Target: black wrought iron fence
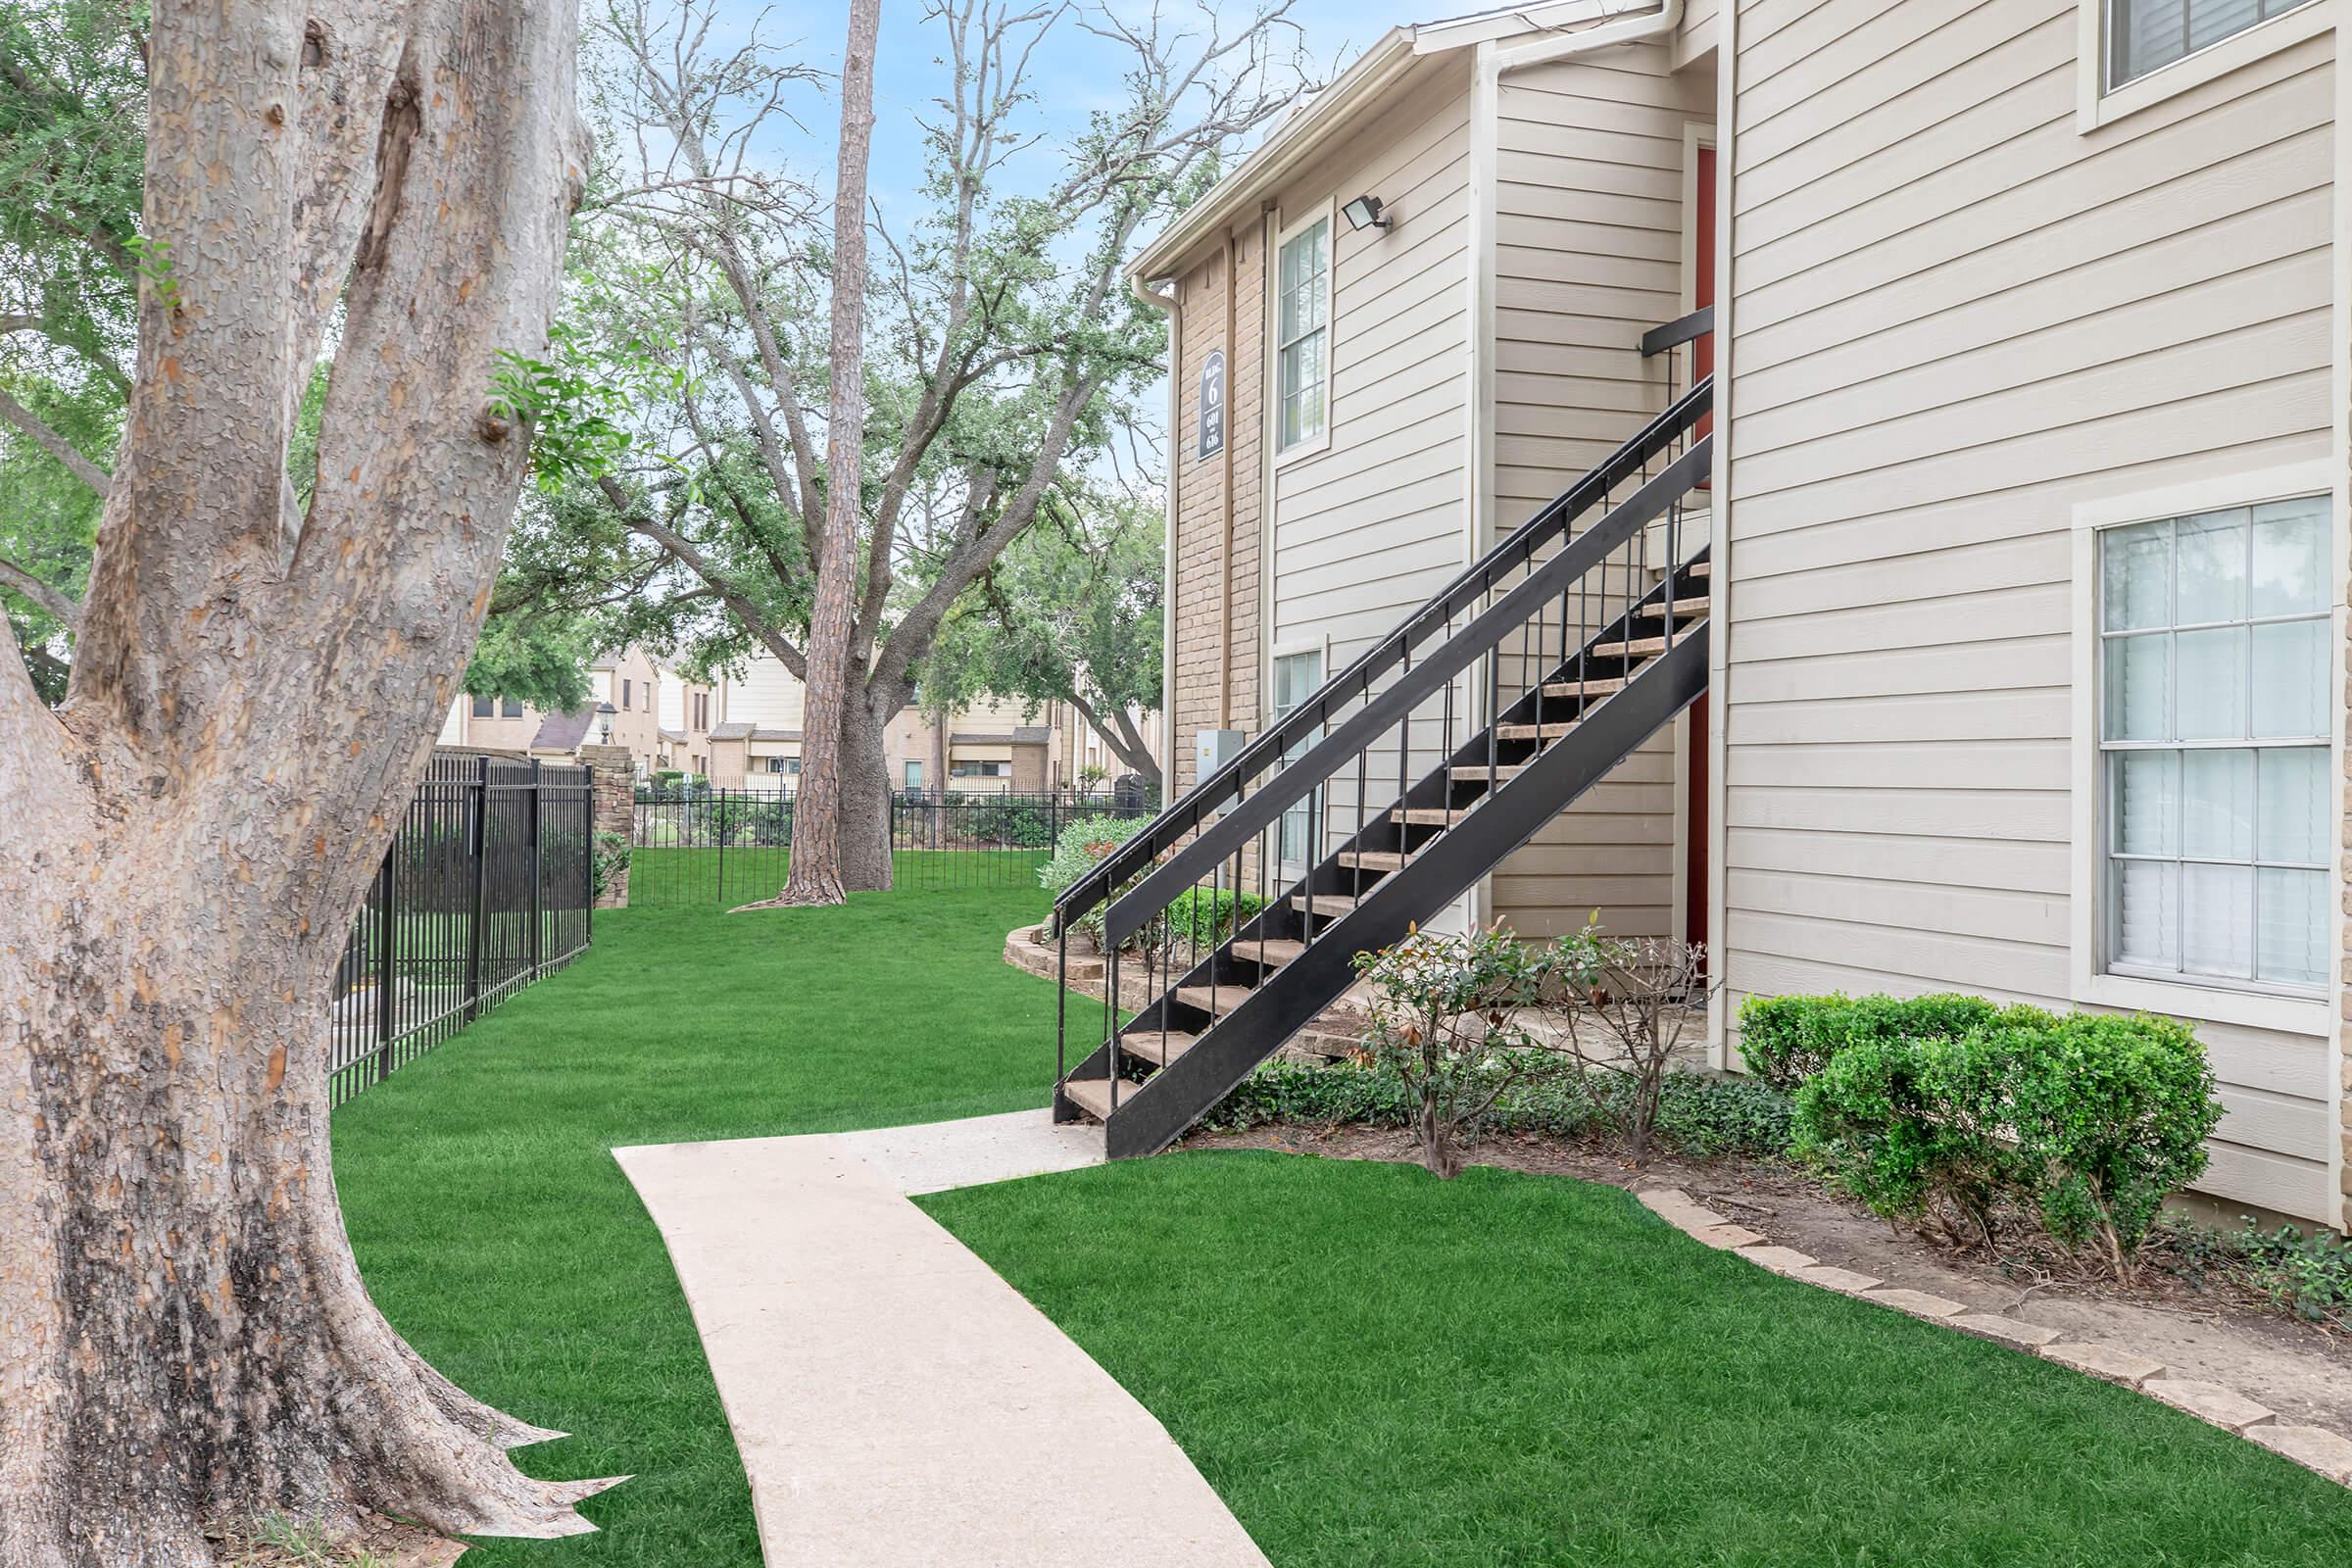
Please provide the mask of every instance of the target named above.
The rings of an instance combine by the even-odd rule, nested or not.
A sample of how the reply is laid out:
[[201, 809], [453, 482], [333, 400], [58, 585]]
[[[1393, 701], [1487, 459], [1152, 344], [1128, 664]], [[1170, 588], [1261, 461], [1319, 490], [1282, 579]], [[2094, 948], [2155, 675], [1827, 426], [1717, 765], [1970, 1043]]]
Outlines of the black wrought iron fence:
[[348, 936], [335, 981], [330, 1076], [331, 1101], [338, 1104], [397, 1070], [518, 989], [564, 965], [589, 944], [593, 897], [593, 797], [591, 768], [468, 755], [434, 756]]
[[[642, 790], [636, 799], [630, 882], [631, 906], [697, 907], [741, 904], [767, 897], [785, 885], [796, 800], [794, 792], [674, 788]], [[914, 889], [989, 886], [1033, 886], [1064, 824], [1091, 816], [1149, 817], [1153, 808], [1139, 801], [1122, 801], [1106, 791], [1039, 792], [895, 791], [890, 801], [888, 829], [896, 886]]]

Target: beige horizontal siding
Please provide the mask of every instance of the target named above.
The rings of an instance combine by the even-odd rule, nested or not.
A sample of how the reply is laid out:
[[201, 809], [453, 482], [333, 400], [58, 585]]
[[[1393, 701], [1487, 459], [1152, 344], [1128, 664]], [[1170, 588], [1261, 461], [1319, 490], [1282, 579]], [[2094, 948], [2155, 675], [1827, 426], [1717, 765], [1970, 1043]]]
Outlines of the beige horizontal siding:
[[[1503, 78], [1497, 136], [1494, 490], [1496, 525], [1513, 527], [1586, 471], [1665, 405], [1670, 366], [1639, 355], [1641, 333], [1682, 314], [1687, 138], [1690, 125], [1713, 121], [1712, 71], [1674, 71], [1669, 49], [1653, 45], [1532, 69]], [[1594, 910], [1612, 933], [1643, 936], [1676, 934], [1674, 823], [1680, 772], [1670, 727], [1597, 784], [1496, 870], [1492, 910], [1531, 936], [1576, 929]]]
[[[1724, 973], [1732, 994], [1954, 990], [2069, 1005], [2073, 745], [2071, 519], [2077, 502], [2325, 456], [2329, 448], [2332, 69], [2328, 38], [2294, 46], [2084, 137], [2074, 128], [2076, 7], [2068, 0], [1916, 6], [1878, 0], [1767, 0], [1741, 13], [1734, 217], [1734, 414], [1722, 682]], [[2328, 1219], [2333, 1047], [2329, 1040], [2203, 1023], [2228, 1112], [2205, 1184], [2218, 1197]]]

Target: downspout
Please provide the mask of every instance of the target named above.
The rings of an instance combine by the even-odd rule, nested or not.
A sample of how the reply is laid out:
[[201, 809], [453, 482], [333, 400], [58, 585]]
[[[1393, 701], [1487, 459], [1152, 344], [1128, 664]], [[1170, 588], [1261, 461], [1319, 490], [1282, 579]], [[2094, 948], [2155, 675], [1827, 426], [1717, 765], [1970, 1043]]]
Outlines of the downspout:
[[1165, 295], [1152, 290], [1143, 279], [1130, 275], [1129, 288], [1137, 300], [1167, 315], [1170, 325], [1170, 361], [1167, 422], [1169, 463], [1165, 500], [1166, 514], [1164, 555], [1162, 710], [1161, 800], [1164, 804], [1174, 799], [1177, 760], [1174, 675], [1178, 591], [1178, 531], [1180, 476], [1182, 468], [1181, 436], [1181, 377], [1183, 343], [1183, 314], [1179, 289], [1173, 286]]
[[1223, 257], [1224, 278], [1223, 351], [1225, 363], [1221, 442], [1221, 534], [1219, 728], [1232, 729], [1234, 644], [1234, 572], [1235, 512], [1233, 488], [1232, 391], [1235, 356], [1236, 248], [1230, 223], [1226, 228]]

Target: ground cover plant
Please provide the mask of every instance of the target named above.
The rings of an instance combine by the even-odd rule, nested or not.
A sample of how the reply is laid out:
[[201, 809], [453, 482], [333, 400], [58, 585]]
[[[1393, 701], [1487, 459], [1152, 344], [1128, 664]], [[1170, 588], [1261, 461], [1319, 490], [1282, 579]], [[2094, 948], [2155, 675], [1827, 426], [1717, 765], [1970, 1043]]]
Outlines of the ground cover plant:
[[1710, 1568], [1933, 1563], [1938, 1568], [2105, 1568], [2116, 1563], [2283, 1568], [2340, 1564], [2352, 1550], [2352, 1494], [2234, 1437], [2133, 1394], [1973, 1338], [1774, 1275], [1675, 1233], [1615, 1188], [1476, 1167], [1447, 1183], [1413, 1165], [1222, 1152], [1185, 1153], [920, 1199], [1153, 1410], [1279, 1568]]
[[1050, 1089], [1055, 988], [1002, 963], [1004, 931], [1034, 916], [1034, 884], [855, 895], [847, 907], [727, 917], [716, 906], [599, 911], [592, 951], [335, 1113], [336, 1180], [367, 1286], [396, 1327], [466, 1390], [572, 1438], [515, 1453], [530, 1474], [564, 1478], [634, 1473], [637, 1478], [584, 1505], [606, 1533], [554, 1543], [483, 1542], [466, 1563], [656, 1568], [757, 1568], [760, 1560], [744, 1474], [662, 1241], [609, 1151], [615, 1146], [887, 1126], [1044, 1106]]

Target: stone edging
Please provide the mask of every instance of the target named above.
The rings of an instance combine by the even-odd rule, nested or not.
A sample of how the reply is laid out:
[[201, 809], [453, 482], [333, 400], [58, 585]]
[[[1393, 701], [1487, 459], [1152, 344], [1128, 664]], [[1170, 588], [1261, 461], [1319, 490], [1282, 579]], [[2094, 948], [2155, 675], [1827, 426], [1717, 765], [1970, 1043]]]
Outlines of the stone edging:
[[2093, 1342], [2066, 1340], [2060, 1331], [2014, 1317], [1969, 1310], [1963, 1303], [1920, 1291], [1891, 1288], [1873, 1276], [1825, 1264], [1798, 1250], [1771, 1244], [1767, 1237], [1701, 1205], [1681, 1189], [1650, 1188], [1633, 1195], [1661, 1218], [1711, 1248], [1730, 1251], [1769, 1271], [1980, 1337], [2144, 1394], [2261, 1446], [2338, 1484], [2352, 1487], [2352, 1440], [2323, 1427], [2281, 1424], [2273, 1410], [2222, 1385], [2166, 1376], [2164, 1364], [2139, 1353]]

